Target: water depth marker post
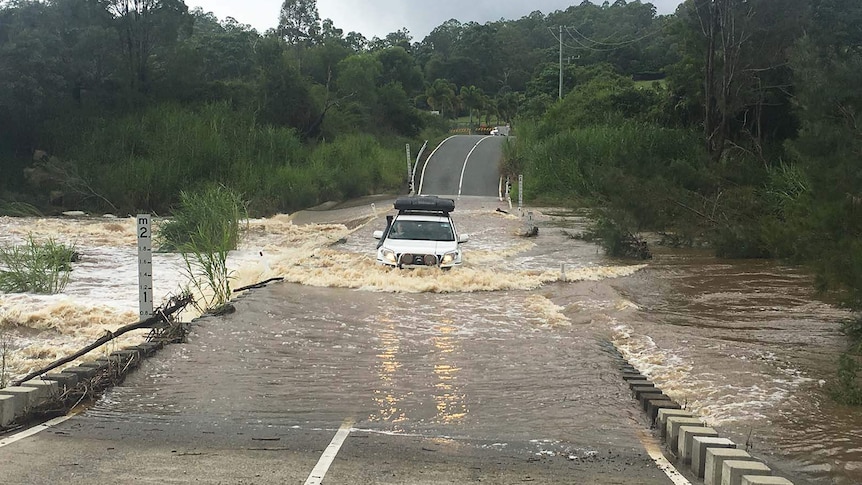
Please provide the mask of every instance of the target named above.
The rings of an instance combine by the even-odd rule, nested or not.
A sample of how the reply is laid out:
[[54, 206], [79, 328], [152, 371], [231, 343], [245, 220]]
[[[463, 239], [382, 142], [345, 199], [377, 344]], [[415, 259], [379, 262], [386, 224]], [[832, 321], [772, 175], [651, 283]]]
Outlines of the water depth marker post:
[[152, 259], [152, 241], [151, 218], [150, 214], [141, 214], [137, 216], [138, 261], [139, 302], [140, 318], [140, 322], [153, 316], [154, 311], [154, 307]]

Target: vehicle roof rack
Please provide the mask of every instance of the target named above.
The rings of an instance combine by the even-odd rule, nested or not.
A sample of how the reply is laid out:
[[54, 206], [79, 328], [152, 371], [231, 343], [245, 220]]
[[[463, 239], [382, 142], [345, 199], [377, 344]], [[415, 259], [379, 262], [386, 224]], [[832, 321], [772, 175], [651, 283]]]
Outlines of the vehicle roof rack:
[[427, 211], [449, 213], [455, 210], [455, 203], [453, 199], [440, 198], [436, 196], [416, 196], [414, 197], [401, 197], [397, 199], [394, 204], [395, 209], [401, 211]]

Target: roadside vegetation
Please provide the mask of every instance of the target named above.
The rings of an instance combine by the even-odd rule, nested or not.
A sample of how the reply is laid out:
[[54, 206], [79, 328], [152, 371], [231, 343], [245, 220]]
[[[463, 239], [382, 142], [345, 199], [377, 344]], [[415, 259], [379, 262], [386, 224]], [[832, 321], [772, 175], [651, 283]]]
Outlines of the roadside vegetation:
[[42, 242], [36, 241], [31, 235], [23, 245], [0, 247], [0, 291], [11, 293], [22, 293], [55, 294], [63, 291], [69, 281], [72, 268], [71, 264], [78, 257], [74, 247], [60, 243], [52, 239]]
[[[715, 1], [685, 0], [674, 15], [658, 16], [651, 4], [621, 0], [598, 5], [587, 1], [560, 11], [480, 24], [448, 20], [419, 41], [403, 29], [372, 40], [320, 19], [314, 1], [284, 0], [276, 28], [264, 33], [173, 0], [95, 2], [90, 0], [23, 0], [0, 5], [0, 88], [0, 214], [54, 213], [68, 208], [124, 214], [142, 211], [176, 215], [184, 196], [215, 186], [242, 196], [251, 215], [289, 212], [326, 202], [376, 193], [406, 193], [405, 143], [416, 152], [427, 139], [433, 145], [452, 133], [481, 132], [493, 124], [511, 123], [517, 141], [508, 145], [502, 171], [513, 180], [524, 173], [528, 200], [591, 207], [597, 219], [594, 236], [613, 254], [628, 254], [644, 232], [660, 233], [668, 244], [709, 247], [721, 258], [776, 258], [813, 269], [819, 290], [838, 296], [852, 310], [862, 310], [862, 173], [859, 169], [862, 65], [862, 4], [856, 0]], [[846, 323], [851, 358], [860, 354], [862, 320]], [[849, 360], [841, 360], [842, 375], [857, 375]], [[228, 233], [208, 233], [201, 244], [216, 242]], [[564, 63], [558, 65], [560, 40]]]
[[173, 211], [173, 218], [162, 225], [158, 237], [160, 250], [180, 252], [183, 258], [188, 285], [185, 292], [194, 296], [195, 305], [201, 312], [217, 311], [230, 301], [232, 273], [227, 264], [228, 252], [237, 249], [245, 231], [248, 217], [246, 205], [238, 194], [222, 186], [212, 185], [195, 192], [182, 191], [180, 195], [180, 206]]

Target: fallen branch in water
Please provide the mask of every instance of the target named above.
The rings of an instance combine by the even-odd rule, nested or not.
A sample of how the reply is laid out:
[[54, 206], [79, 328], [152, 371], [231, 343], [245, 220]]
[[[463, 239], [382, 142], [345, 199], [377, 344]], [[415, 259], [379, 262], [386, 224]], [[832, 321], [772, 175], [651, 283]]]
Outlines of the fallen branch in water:
[[13, 382], [12, 386], [19, 386], [24, 382], [31, 380], [56, 368], [65, 364], [73, 361], [82, 356], [120, 336], [131, 331], [146, 328], [152, 328], [154, 325], [162, 323], [170, 323], [169, 317], [181, 310], [193, 302], [193, 298], [189, 295], [187, 295], [171, 301], [168, 308], [155, 310], [156, 315], [145, 320], [124, 326], [113, 332], [108, 332], [96, 341], [73, 354], [67, 357], [62, 358], [52, 363], [46, 367], [33, 372]]
[[277, 281], [282, 281], [285, 279], [282, 277], [278, 277], [274, 278], [271, 278], [267, 280], [247, 286], [232, 290], [234, 293], [252, 289], [257, 289], [261, 288], [265, 286], [269, 283]]

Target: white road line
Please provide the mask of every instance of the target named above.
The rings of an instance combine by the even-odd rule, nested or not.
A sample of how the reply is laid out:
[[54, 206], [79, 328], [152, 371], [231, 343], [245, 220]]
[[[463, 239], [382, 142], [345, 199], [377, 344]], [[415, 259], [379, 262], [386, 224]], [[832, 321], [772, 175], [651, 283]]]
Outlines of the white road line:
[[34, 435], [40, 432], [62, 423], [72, 418], [75, 415], [67, 415], [52, 419], [44, 423], [37, 425], [19, 433], [10, 436], [5, 438], [0, 438], [0, 448], [14, 443]]
[[419, 188], [416, 195], [422, 195], [422, 188], [424, 184], [424, 180], [425, 172], [427, 168], [428, 164], [433, 157], [436, 152], [448, 141], [460, 135], [452, 135], [441, 142], [432, 152], [426, 160], [421, 173], [420, 180]]
[[480, 139], [473, 147], [467, 155], [465, 159], [464, 164], [462, 168], [461, 176], [459, 181], [458, 198], [461, 197], [463, 181], [464, 180], [464, 176], [469, 158], [478, 147], [481, 143], [490, 138], [492, 138], [491, 136], [487, 136], [487, 137]]
[[649, 455], [655, 462], [660, 470], [662, 470], [675, 485], [691, 485], [691, 482], [682, 475], [664, 456], [658, 444], [653, 437], [643, 432], [639, 432], [639, 439]]
[[344, 422], [323, 453], [317, 464], [312, 471], [306, 481], [304, 485], [318, 485], [322, 484], [324, 477], [335, 458], [343, 443], [349, 434], [354, 421], [349, 420]]

